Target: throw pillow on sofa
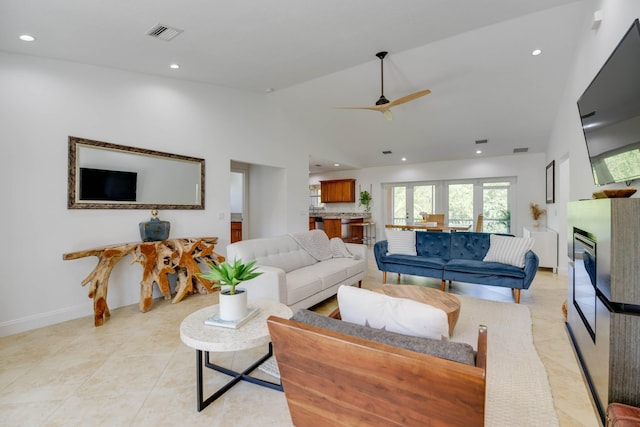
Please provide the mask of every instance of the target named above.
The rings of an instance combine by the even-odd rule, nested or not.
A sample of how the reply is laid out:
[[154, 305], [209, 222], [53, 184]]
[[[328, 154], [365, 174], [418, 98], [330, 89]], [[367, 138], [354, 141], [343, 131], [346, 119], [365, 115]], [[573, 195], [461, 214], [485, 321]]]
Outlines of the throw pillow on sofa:
[[525, 265], [525, 255], [533, 246], [534, 240], [530, 238], [524, 238], [496, 235], [492, 234], [490, 237], [490, 246], [488, 251], [483, 260], [486, 262], [495, 262], [512, 265], [516, 267], [523, 268]]
[[330, 239], [330, 248], [333, 258], [352, 258], [354, 257], [348, 250], [343, 240], [339, 237], [335, 237]]
[[387, 242], [387, 255], [398, 254], [417, 256], [416, 247], [416, 236], [415, 231], [396, 230], [388, 229], [386, 230]]
[[332, 256], [329, 238], [323, 230], [308, 230], [310, 231], [298, 232], [289, 234], [306, 252], [318, 261], [326, 260], [332, 258]]
[[337, 297], [342, 321], [411, 336], [436, 339], [448, 339], [449, 333], [449, 325], [446, 313], [441, 309], [409, 299], [393, 297], [384, 294], [350, 286], [342, 286], [338, 290]]

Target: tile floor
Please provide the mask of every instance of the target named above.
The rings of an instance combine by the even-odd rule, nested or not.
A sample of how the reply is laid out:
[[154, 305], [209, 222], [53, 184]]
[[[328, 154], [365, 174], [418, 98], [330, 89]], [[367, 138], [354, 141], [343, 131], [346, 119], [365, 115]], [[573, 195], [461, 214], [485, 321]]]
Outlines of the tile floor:
[[[155, 300], [152, 311], [139, 313], [137, 304], [113, 310], [111, 319], [96, 329], [90, 316], [0, 339], [0, 426], [205, 426], [209, 427], [236, 426], [291, 426], [285, 399], [282, 393], [242, 382], [199, 414], [195, 408], [195, 351], [183, 344], [179, 337], [179, 325], [183, 318], [197, 309], [217, 303], [217, 294], [191, 296], [174, 305], [161, 299]], [[540, 270], [530, 290], [522, 293], [521, 303], [531, 309], [535, 345], [548, 373], [556, 408], [561, 426], [599, 426], [567, 336], [560, 307], [566, 296], [566, 277]], [[513, 301], [510, 290], [454, 282], [451, 292], [502, 301]], [[240, 370], [251, 362], [265, 347], [251, 352], [215, 354], [214, 362]], [[216, 389], [228, 378], [212, 371], [205, 373], [205, 393]], [[375, 287], [381, 283], [381, 275], [370, 258], [368, 275], [363, 287]], [[439, 287], [439, 281], [402, 275], [401, 282]], [[326, 314], [336, 306], [334, 298], [314, 308]], [[391, 282], [396, 280], [395, 275], [388, 275]], [[257, 376], [268, 377], [257, 370]]]

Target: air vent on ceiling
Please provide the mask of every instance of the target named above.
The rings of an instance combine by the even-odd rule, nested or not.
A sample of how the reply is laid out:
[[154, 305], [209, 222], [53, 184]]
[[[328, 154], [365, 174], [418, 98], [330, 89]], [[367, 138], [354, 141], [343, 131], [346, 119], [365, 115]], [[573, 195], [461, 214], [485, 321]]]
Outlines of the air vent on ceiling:
[[486, 139], [480, 139], [482, 140], [477, 140], [476, 139], [475, 144], [484, 144], [488, 143], [488, 140]]
[[515, 148], [513, 151], [513, 153], [524, 153], [528, 152], [528, 148], [524, 147], [526, 148]]
[[384, 154], [392, 154], [392, 151], [388, 150], [386, 150], [381, 152]]
[[158, 23], [157, 25], [150, 29], [146, 34], [150, 36], [165, 41], [169, 41], [181, 34], [184, 30], [179, 29], [165, 26]]

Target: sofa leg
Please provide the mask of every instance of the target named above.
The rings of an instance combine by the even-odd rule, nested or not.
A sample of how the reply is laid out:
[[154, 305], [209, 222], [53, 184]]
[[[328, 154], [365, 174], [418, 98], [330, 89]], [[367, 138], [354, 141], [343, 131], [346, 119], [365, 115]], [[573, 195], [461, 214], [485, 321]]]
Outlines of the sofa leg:
[[441, 282], [441, 289], [444, 293], [446, 286], [446, 282], [447, 281], [443, 280]]
[[520, 289], [515, 289], [514, 287], [513, 291], [516, 304], [519, 304], [520, 302]]
[[383, 276], [383, 284], [386, 284], [387, 278], [387, 272], [385, 271], [382, 272]]
[[361, 288], [362, 282], [362, 280], [359, 280], [358, 285], [359, 288]]
[[397, 283], [400, 283], [400, 273], [398, 273], [397, 278]]

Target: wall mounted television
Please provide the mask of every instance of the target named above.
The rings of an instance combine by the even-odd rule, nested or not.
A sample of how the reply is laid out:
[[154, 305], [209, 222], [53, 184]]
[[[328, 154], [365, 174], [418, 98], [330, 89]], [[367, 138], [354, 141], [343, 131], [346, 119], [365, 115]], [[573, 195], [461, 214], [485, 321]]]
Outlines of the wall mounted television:
[[132, 172], [85, 168], [80, 168], [79, 190], [80, 200], [103, 201], [136, 201], [137, 181], [137, 172]]
[[640, 177], [640, 24], [637, 18], [577, 102], [595, 185], [604, 185], [623, 181], [629, 185], [631, 181]]

